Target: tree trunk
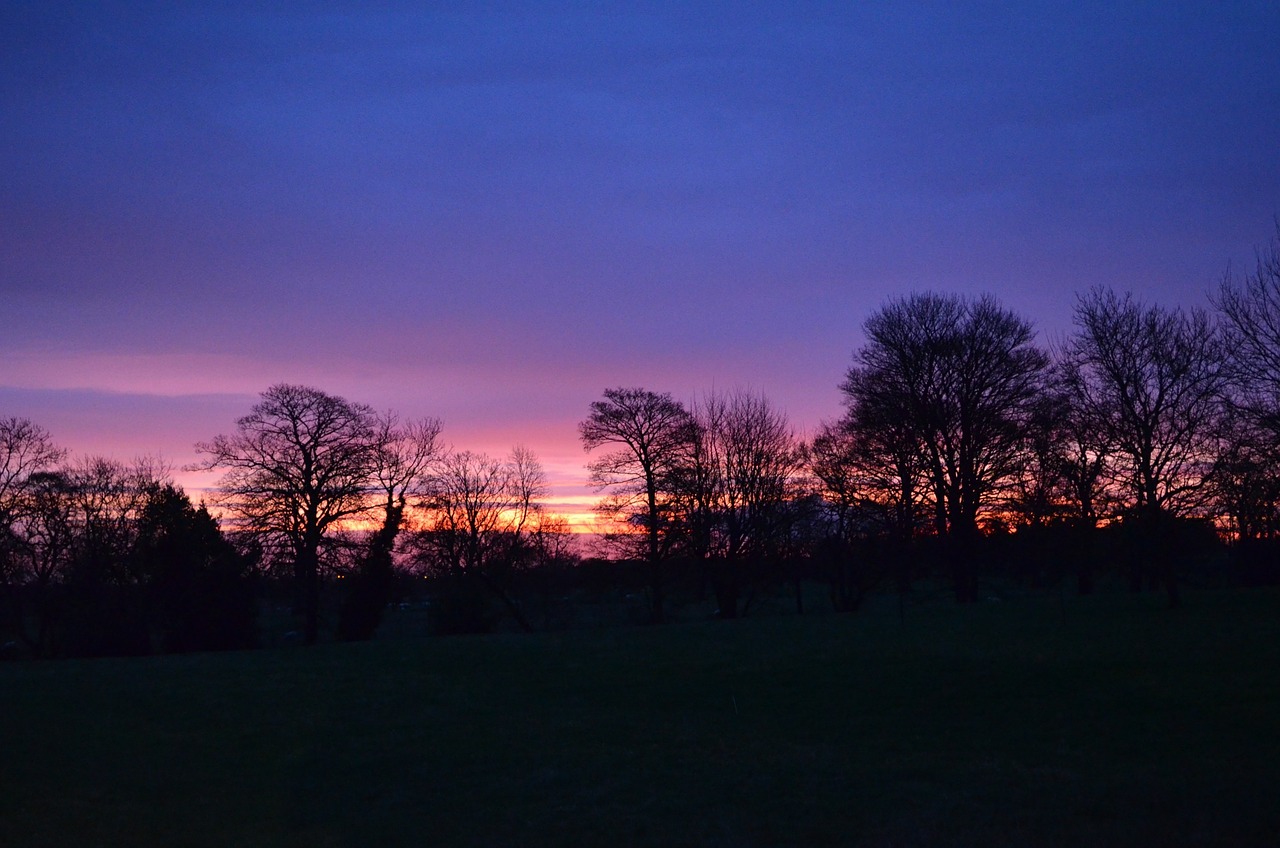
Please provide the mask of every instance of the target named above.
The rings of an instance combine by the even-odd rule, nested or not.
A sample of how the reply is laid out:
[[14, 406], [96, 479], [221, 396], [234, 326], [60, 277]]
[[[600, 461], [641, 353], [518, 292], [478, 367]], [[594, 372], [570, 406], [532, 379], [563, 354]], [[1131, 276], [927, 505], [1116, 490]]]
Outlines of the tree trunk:
[[977, 529], [962, 528], [950, 540], [952, 566], [955, 599], [959, 603], [975, 603], [978, 598], [977, 560], [978, 552]]
[[318, 641], [319, 619], [319, 594], [318, 551], [312, 547], [298, 552], [295, 562], [295, 613], [303, 618], [303, 640], [305, 645], [315, 645]]
[[662, 560], [655, 558], [650, 561], [649, 567], [650, 573], [650, 611], [651, 623], [657, 624], [662, 623], [664, 616], [663, 610], [664, 594]]
[[347, 581], [348, 592], [340, 610], [337, 635], [341, 641], [366, 641], [373, 638], [381, 622], [387, 606], [392, 602], [395, 584], [395, 574], [392, 555], [402, 516], [402, 507], [388, 504], [382, 528], [370, 539], [369, 546], [356, 571]]
[[732, 563], [721, 560], [713, 560], [711, 567], [712, 571], [712, 583], [718, 606], [717, 617], [724, 619], [734, 619], [738, 617], [739, 590], [736, 571]]

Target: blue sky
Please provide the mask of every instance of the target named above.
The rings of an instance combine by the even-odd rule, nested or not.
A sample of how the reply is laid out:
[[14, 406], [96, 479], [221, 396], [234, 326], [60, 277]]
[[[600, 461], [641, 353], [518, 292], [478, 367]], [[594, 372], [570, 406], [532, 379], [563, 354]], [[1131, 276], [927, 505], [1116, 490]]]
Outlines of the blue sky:
[[1280, 6], [1267, 3], [737, 3], [521, 4], [311, 3], [3, 3], [0, 13], [0, 414], [33, 417], [73, 451], [192, 461], [192, 443], [226, 431], [270, 383], [303, 382], [380, 407], [439, 416], [455, 446], [499, 452], [520, 441], [542, 456], [567, 497], [581, 497], [582, 460], [574, 426], [607, 385], [640, 385], [689, 398], [711, 387], [763, 390], [806, 429], [839, 412], [838, 382], [861, 338], [861, 322], [888, 298], [920, 290], [994, 294], [1052, 336], [1068, 331], [1075, 292], [1105, 284], [1165, 303], [1201, 306], [1228, 266], [1247, 267], [1280, 213]]

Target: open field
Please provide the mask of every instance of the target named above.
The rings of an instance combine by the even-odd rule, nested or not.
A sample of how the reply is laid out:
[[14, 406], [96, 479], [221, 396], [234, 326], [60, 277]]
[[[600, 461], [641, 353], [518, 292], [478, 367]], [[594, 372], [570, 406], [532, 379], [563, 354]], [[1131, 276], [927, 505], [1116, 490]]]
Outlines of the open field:
[[821, 615], [539, 635], [405, 640], [236, 654], [0, 665], [0, 845], [11, 846], [767, 845], [1280, 845], [1280, 592], [1189, 592], [1184, 610], [1166, 611], [1157, 598], [1113, 595], [1084, 599], [1029, 598], [962, 609], [942, 601], [911, 607], [903, 624], [890, 603], [851, 617]]

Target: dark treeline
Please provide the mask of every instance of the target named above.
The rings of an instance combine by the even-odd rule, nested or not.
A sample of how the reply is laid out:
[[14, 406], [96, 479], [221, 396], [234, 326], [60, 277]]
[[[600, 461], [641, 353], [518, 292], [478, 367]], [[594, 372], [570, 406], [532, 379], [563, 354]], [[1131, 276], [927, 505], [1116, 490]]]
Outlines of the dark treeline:
[[[1280, 230], [1251, 273], [1224, 278], [1209, 309], [1170, 308], [1099, 288], [1078, 296], [1072, 336], [1051, 350], [1037, 345], [1033, 325], [992, 298], [917, 293], [889, 302], [865, 322], [865, 339], [839, 387], [844, 413], [802, 439], [768, 398], [745, 391], [708, 394], [689, 403], [643, 388], [608, 388], [579, 425], [590, 480], [600, 491], [601, 555], [583, 560], [579, 535], [545, 508], [545, 475], [535, 456], [518, 446], [505, 458], [446, 448], [436, 419], [408, 421], [309, 387], [280, 385], [269, 388], [231, 433], [198, 445], [201, 469], [222, 474], [211, 510], [191, 502], [154, 463], [70, 462], [44, 429], [22, 418], [0, 420], [0, 640], [7, 655], [81, 656], [243, 648], [266, 642], [371, 639], [390, 611], [417, 610], [420, 630], [438, 633], [481, 632], [504, 626], [528, 630], [614, 620], [664, 621], [686, 608], [731, 619], [782, 599], [800, 613], [821, 594], [834, 610], [851, 613], [875, 592], [895, 592], [901, 602], [922, 586], [945, 585], [962, 604], [1011, 588], [1090, 592], [1103, 583], [1161, 591], [1176, 606], [1185, 581], [1275, 583], [1280, 568]], [[610, 603], [626, 614], [592, 614]]]
[[1280, 575], [1280, 292], [1280, 236], [1249, 275], [1224, 278], [1211, 310], [1167, 308], [1099, 288], [1078, 297], [1072, 337], [1052, 351], [1037, 346], [1032, 324], [992, 299], [918, 293], [890, 302], [865, 323], [865, 340], [840, 387], [845, 413], [802, 442], [765, 398], [742, 393], [714, 395], [686, 407], [667, 394], [632, 388], [607, 390], [580, 427], [584, 447], [597, 452], [589, 467], [592, 481], [608, 494], [599, 507], [617, 530], [609, 538], [625, 556], [646, 564], [651, 617], [661, 620], [671, 579], [693, 579], [714, 592], [720, 616], [733, 618], [763, 593], [791, 585], [798, 608], [803, 609], [802, 581], [822, 580], [837, 610], [854, 611], [872, 591], [886, 587], [905, 595], [919, 580], [945, 580], [959, 602], [977, 602], [984, 580], [1013, 580], [1028, 586], [1065, 585], [1090, 593], [1101, 578], [1117, 578], [1135, 591], [1159, 587], [1176, 607], [1186, 576], [1215, 581], [1275, 582]]
[[36, 657], [125, 655], [243, 648], [256, 645], [255, 550], [237, 548], [223, 535], [213, 517], [171, 484], [163, 470], [143, 461], [130, 466], [98, 458], [58, 466], [64, 455], [41, 428], [21, 419], [0, 420], [0, 568], [0, 633], [6, 655], [25, 653]]

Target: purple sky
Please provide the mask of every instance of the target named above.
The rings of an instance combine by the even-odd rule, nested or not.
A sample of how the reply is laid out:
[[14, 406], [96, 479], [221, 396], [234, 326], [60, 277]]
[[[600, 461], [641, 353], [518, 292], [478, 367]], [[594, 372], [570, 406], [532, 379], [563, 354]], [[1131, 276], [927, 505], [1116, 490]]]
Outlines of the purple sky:
[[1229, 264], [1247, 268], [1280, 210], [1280, 4], [1266, 3], [923, 3], [629, 3], [604, 13], [603, 4], [239, 3], [3, 3], [0, 22], [0, 414], [32, 417], [73, 452], [192, 461], [192, 443], [229, 430], [268, 384], [295, 381], [410, 415], [439, 415], [454, 446], [500, 453], [519, 441], [541, 455], [565, 501], [588, 497], [575, 425], [607, 385], [640, 385], [688, 399], [709, 388], [763, 390], [804, 430], [840, 412], [837, 388], [867, 316], [889, 297], [919, 290], [993, 293], [1053, 336], [1068, 330], [1075, 293], [1101, 283], [1167, 303], [1201, 306]]

